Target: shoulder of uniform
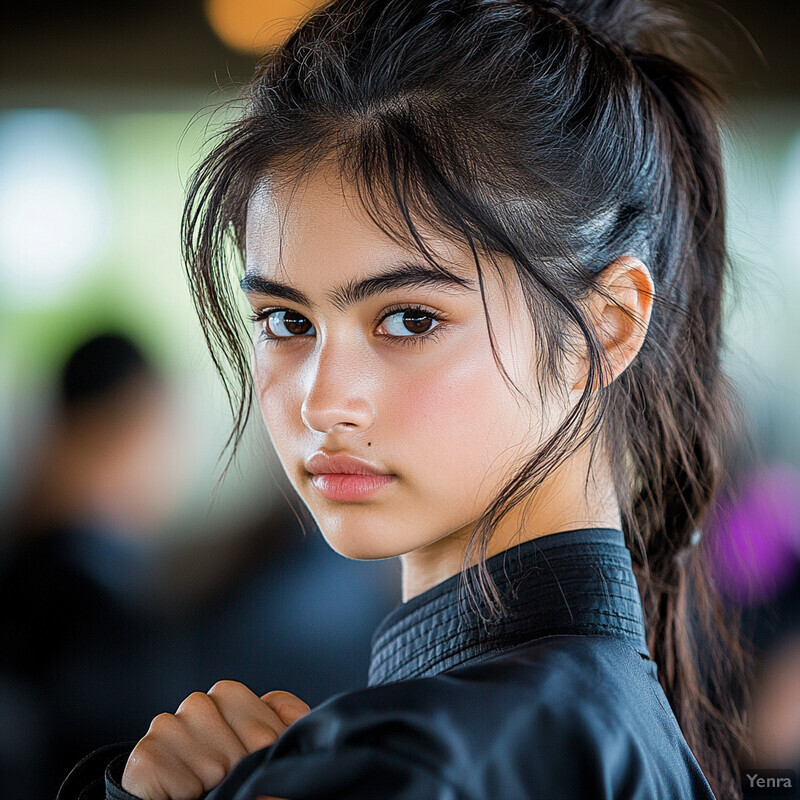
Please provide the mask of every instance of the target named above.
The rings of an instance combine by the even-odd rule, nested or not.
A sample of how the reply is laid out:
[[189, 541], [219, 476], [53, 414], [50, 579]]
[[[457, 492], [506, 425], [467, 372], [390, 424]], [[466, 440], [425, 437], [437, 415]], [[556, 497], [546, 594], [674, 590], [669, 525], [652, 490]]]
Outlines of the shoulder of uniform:
[[554, 725], [566, 735], [601, 736], [606, 740], [625, 736], [637, 705], [650, 705], [653, 701], [651, 678], [641, 663], [642, 659], [632, 646], [612, 637], [560, 636], [541, 639], [531, 646], [519, 648], [433, 676], [406, 680], [333, 695], [296, 724], [322, 746], [337, 746], [362, 740], [376, 743], [384, 735], [396, 744], [406, 737], [416, 751], [422, 742], [436, 751], [436, 743], [465, 736], [474, 744], [488, 743], [498, 732], [527, 721], [531, 736], [540, 736], [546, 730], [555, 735]]

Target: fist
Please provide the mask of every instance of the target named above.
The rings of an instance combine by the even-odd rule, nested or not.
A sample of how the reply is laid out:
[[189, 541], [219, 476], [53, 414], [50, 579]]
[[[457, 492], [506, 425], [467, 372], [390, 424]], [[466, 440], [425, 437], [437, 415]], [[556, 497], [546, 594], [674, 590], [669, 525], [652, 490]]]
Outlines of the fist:
[[146, 735], [136, 744], [127, 761], [121, 784], [123, 789], [144, 800], [194, 800], [217, 785], [244, 756], [274, 743], [291, 724], [309, 712], [310, 707], [291, 693], [277, 690], [259, 697], [240, 682], [224, 680], [217, 683], [207, 693], [197, 692], [191, 694], [182, 702], [175, 714], [163, 713], [154, 718]]

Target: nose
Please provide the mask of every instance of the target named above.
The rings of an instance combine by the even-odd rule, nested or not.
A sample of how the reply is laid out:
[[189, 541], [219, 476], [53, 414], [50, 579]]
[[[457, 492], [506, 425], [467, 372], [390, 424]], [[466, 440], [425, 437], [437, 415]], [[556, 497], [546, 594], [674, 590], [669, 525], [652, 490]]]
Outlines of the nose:
[[309, 384], [301, 408], [301, 414], [304, 424], [310, 429], [324, 433], [362, 432], [370, 428], [375, 418], [375, 407], [368, 394], [365, 377], [354, 368], [359, 359], [352, 349], [340, 347], [336, 351], [329, 342], [319, 350], [315, 367], [309, 375]]

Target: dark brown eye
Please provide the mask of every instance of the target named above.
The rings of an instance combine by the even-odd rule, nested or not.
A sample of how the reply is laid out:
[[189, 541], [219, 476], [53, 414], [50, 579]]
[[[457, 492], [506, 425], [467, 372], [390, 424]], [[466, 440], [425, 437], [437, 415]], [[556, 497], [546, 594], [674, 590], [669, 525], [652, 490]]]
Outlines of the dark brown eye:
[[411, 333], [424, 333], [429, 329], [432, 321], [431, 317], [417, 312], [405, 312], [403, 319], [403, 323]]
[[278, 338], [285, 338], [304, 335], [314, 328], [310, 321], [298, 312], [289, 310], [275, 310], [266, 317], [266, 326], [269, 335]]
[[383, 324], [390, 336], [401, 337], [407, 337], [411, 334], [416, 335], [427, 333], [431, 328], [436, 319], [431, 313], [415, 309], [403, 309], [385, 316]]

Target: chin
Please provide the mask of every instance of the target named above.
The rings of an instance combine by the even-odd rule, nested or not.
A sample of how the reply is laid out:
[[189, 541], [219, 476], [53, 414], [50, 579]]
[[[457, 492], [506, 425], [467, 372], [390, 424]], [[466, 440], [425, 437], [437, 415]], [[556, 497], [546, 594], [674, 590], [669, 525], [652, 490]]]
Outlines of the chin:
[[327, 512], [319, 513], [312, 511], [316, 524], [329, 546], [340, 555], [353, 560], [375, 560], [396, 557], [409, 551], [408, 541], [402, 530], [392, 530], [392, 526], [381, 525], [376, 519], [373, 508], [372, 513], [366, 513], [362, 520], [346, 519], [351, 515]]
[[334, 534], [329, 534], [324, 527], [319, 526], [323, 536], [331, 548], [339, 554], [347, 558], [355, 560], [379, 560], [398, 556], [406, 552], [406, 547], [393, 547], [389, 542], [381, 540], [372, 530], [369, 535], [359, 536], [347, 531], [338, 531]]

